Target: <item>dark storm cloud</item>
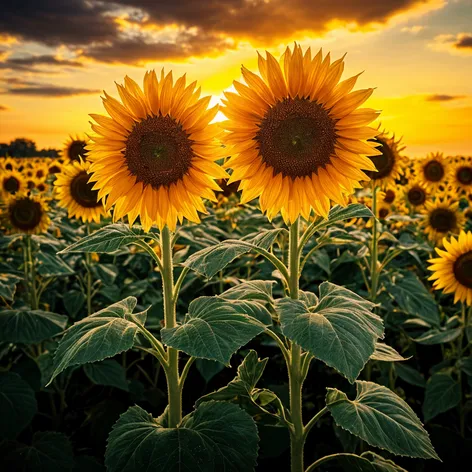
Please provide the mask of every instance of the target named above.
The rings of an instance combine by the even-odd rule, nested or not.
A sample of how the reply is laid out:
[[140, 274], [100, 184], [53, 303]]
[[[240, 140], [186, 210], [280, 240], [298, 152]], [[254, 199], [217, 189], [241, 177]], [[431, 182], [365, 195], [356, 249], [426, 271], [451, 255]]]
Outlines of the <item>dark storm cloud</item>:
[[458, 49], [472, 49], [472, 34], [464, 34], [454, 43], [454, 47]]
[[92, 94], [101, 92], [97, 90], [83, 88], [68, 87], [31, 81], [27, 81], [17, 78], [1, 78], [0, 81], [6, 85], [0, 93], [1, 94], [5, 94], [21, 96], [52, 97], [63, 97]]
[[52, 55], [35, 55], [37, 56], [19, 57], [11, 57], [0, 63], [0, 69], [5, 69], [27, 71], [36, 71], [40, 70], [44, 72], [44, 68], [53, 67], [51, 68], [70, 67], [74, 68], [83, 67], [83, 64], [77, 61], [71, 60], [59, 59]]
[[[204, 1], [186, 0], [68, 0], [14, 0], [3, 10], [0, 20], [0, 30], [15, 37], [34, 41], [52, 46], [64, 45], [81, 49], [83, 56], [106, 62], [138, 63], [147, 59], [178, 59], [193, 56], [215, 55], [235, 46], [241, 41], [247, 40], [256, 45], [270, 45], [297, 34], [325, 32], [332, 20], [361, 27], [375, 23], [384, 23], [394, 15], [422, 5], [437, 4], [437, 0], [386, 0], [379, 2], [367, 2], [363, 0], [275, 0], [208, 0]], [[178, 34], [172, 40], [142, 32], [142, 26], [156, 25], [157, 29], [174, 24], [179, 27]], [[127, 13], [127, 21], [135, 25], [132, 34], [125, 34], [116, 20], [117, 15]]]
[[427, 102], [428, 101], [439, 102], [451, 101], [464, 98], [466, 96], [462, 95], [456, 95], [438, 94], [434, 94], [426, 97]]

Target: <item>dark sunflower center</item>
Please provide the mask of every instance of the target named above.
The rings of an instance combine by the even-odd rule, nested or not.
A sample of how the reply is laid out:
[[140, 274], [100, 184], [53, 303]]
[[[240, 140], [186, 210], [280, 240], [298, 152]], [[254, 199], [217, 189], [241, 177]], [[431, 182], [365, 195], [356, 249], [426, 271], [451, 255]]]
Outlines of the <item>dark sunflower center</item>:
[[421, 205], [425, 202], [426, 198], [426, 194], [424, 190], [419, 187], [413, 187], [408, 191], [407, 196], [408, 202], [414, 206]]
[[260, 125], [260, 129], [255, 138], [258, 144], [259, 151], [263, 161], [274, 169], [274, 174], [281, 173], [292, 178], [307, 176], [328, 164], [333, 153], [336, 141], [335, 124], [327, 112], [321, 105], [306, 99], [294, 98], [279, 102], [268, 110]]
[[30, 190], [35, 188], [35, 182], [32, 180], [28, 180], [27, 183], [27, 188]]
[[389, 189], [385, 193], [384, 202], [388, 203], [392, 203], [395, 199], [395, 193], [394, 191]]
[[26, 231], [35, 229], [40, 223], [43, 212], [40, 203], [25, 197], [24, 199], [17, 200], [12, 203], [9, 208], [10, 222], [11, 220], [12, 225], [21, 230]]
[[18, 179], [13, 176], [11, 176], [4, 180], [4, 188], [7, 192], [11, 193], [15, 193], [19, 190], [20, 186]]
[[52, 165], [49, 170], [50, 173], [53, 174], [60, 173], [61, 170], [59, 166], [55, 165]]
[[468, 185], [472, 184], [472, 167], [464, 166], [465, 167], [460, 167], [457, 171], [456, 175], [459, 182], [464, 185]]
[[41, 178], [44, 177], [44, 172], [41, 168], [40, 170], [37, 170], [36, 175], [37, 178]]
[[44, 184], [43, 183], [39, 183], [41, 184], [38, 184], [37, 189], [41, 192], [45, 191], [46, 188]]
[[85, 159], [87, 152], [85, 148], [86, 144], [86, 142], [81, 140], [74, 140], [69, 146], [67, 152], [68, 156], [71, 161], [79, 161], [80, 158]]
[[429, 221], [432, 228], [439, 232], [443, 233], [447, 233], [455, 228], [457, 223], [456, 216], [454, 212], [443, 208], [439, 208], [432, 211], [430, 215]]
[[387, 217], [389, 213], [389, 210], [386, 208], [381, 208], [379, 211], [379, 218], [383, 219]]
[[381, 155], [369, 157], [369, 159], [373, 162], [377, 169], [377, 171], [363, 171], [372, 179], [381, 179], [390, 175], [395, 165], [395, 155], [392, 149], [386, 142], [379, 138], [372, 140], [382, 145], [377, 148], [382, 154]]
[[5, 168], [10, 171], [13, 170], [13, 167], [11, 163], [7, 163], [9, 164], [6, 164]]
[[472, 288], [472, 251], [467, 251], [469, 252], [463, 254], [454, 262], [453, 269], [455, 277], [461, 284], [469, 288]]
[[429, 181], [436, 182], [440, 181], [444, 177], [445, 171], [443, 165], [439, 161], [433, 160], [425, 165], [423, 170], [425, 178]]
[[189, 169], [193, 155], [192, 142], [181, 126], [172, 118], [168, 116], [155, 116], [142, 121], [136, 124], [129, 136], [126, 144], [125, 157], [130, 172], [137, 177], [137, 181], [148, 184], [157, 189], [161, 186], [167, 186], [181, 179]]
[[89, 175], [84, 171], [83, 171], [74, 177], [70, 185], [70, 189], [71, 195], [78, 204], [83, 207], [88, 208], [92, 208], [102, 205], [98, 200], [98, 191], [92, 189], [94, 183], [88, 183]]

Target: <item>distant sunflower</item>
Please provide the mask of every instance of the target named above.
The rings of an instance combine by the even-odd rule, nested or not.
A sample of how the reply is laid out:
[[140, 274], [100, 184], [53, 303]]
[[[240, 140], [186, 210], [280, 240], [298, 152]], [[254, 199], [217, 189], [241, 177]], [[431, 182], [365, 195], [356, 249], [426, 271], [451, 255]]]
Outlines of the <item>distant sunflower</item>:
[[2, 215], [3, 223], [17, 233], [38, 234], [46, 231], [51, 223], [47, 213], [49, 209], [46, 201], [42, 197], [29, 195], [21, 191], [19, 194], [9, 197], [6, 203], [6, 208]]
[[292, 223], [300, 214], [307, 220], [312, 210], [324, 217], [328, 214], [332, 201], [343, 205], [347, 204], [347, 197], [360, 187], [359, 181], [370, 179], [361, 169], [375, 170], [374, 164], [367, 157], [381, 154], [374, 147], [378, 144], [368, 141], [379, 133], [368, 125], [378, 116], [378, 112], [371, 109], [356, 109], [372, 95], [372, 88], [351, 92], [358, 76], [339, 82], [344, 69], [344, 57], [330, 64], [330, 53], [323, 60], [321, 51], [312, 58], [310, 47], [303, 54], [300, 45], [295, 45], [292, 52], [288, 47], [279, 62], [268, 52], [265, 59], [259, 55], [259, 76], [242, 67], [242, 74], [246, 84], [234, 80], [233, 84], [237, 93], [226, 92], [223, 111], [228, 120], [221, 124], [228, 132], [224, 139], [231, 157], [225, 165], [233, 170], [228, 183], [240, 181], [239, 189], [243, 191], [241, 203], [246, 203], [258, 197], [262, 211], [271, 219], [280, 212], [286, 223]]
[[465, 224], [465, 217], [463, 213], [459, 208], [459, 202], [455, 202], [449, 199], [438, 199], [433, 202], [427, 201], [422, 212], [425, 218], [424, 220], [425, 232], [431, 240], [438, 242], [451, 233], [454, 234], [458, 234]]
[[59, 162], [55, 160], [52, 160], [49, 164], [48, 169], [48, 173], [51, 174], [57, 174], [61, 172], [62, 170], [62, 164]]
[[396, 181], [403, 176], [408, 165], [408, 158], [400, 154], [406, 147], [401, 145], [401, 138], [395, 140], [395, 135], [390, 136], [383, 130], [373, 141], [379, 145], [378, 149], [381, 153], [381, 155], [370, 157], [377, 170], [365, 172], [379, 187], [386, 189], [395, 187]]
[[434, 280], [433, 287], [437, 290], [443, 289], [444, 293], [454, 293], [454, 304], [459, 301], [464, 302], [468, 305], [472, 305], [472, 233], [461, 231], [458, 239], [451, 237], [451, 241], [443, 240], [444, 250], [435, 247], [435, 249], [439, 257], [428, 260], [431, 264], [428, 269], [434, 273], [428, 280]]
[[464, 194], [468, 193], [472, 191], [472, 159], [470, 158], [466, 159], [464, 158], [459, 160], [455, 164], [451, 165], [448, 178], [448, 182], [452, 187], [455, 190], [460, 194]]
[[43, 181], [38, 181], [36, 184], [36, 188], [40, 193], [44, 193], [48, 189], [48, 185]]
[[0, 172], [1, 192], [5, 195], [14, 194], [23, 190], [26, 187], [22, 174], [14, 170], [12, 171]]
[[0, 159], [0, 168], [6, 171], [11, 171], [16, 170], [18, 162], [18, 161], [13, 158], [9, 157], [4, 158]]
[[41, 181], [46, 179], [49, 172], [48, 167], [43, 164], [37, 164], [34, 170], [34, 175], [37, 180], [41, 180]]
[[89, 176], [87, 172], [91, 164], [83, 161], [75, 161], [70, 164], [63, 167], [62, 173], [57, 175], [54, 185], [59, 206], [68, 209], [68, 217], [82, 219], [83, 222], [100, 222], [100, 218], [106, 214], [103, 204], [98, 197], [98, 191], [92, 189], [93, 184], [88, 182]]
[[63, 156], [69, 160], [69, 162], [79, 161], [80, 159], [85, 160], [87, 156], [87, 152], [86, 147], [88, 140], [77, 135], [76, 137], [70, 136], [68, 140], [64, 144], [63, 152]]
[[421, 182], [426, 185], [429, 190], [435, 190], [440, 186], [444, 186], [448, 176], [449, 167], [446, 159], [444, 158], [442, 153], [430, 153], [427, 157], [416, 160], [414, 165], [416, 178]]
[[114, 220], [127, 216], [130, 225], [139, 217], [146, 232], [155, 223], [162, 229], [166, 224], [172, 230], [184, 217], [193, 222], [200, 222], [198, 212], [206, 212], [202, 198], [216, 201], [214, 190], [221, 190], [214, 179], [227, 177], [226, 172], [214, 161], [227, 155], [226, 150], [217, 144], [216, 137], [221, 133], [217, 124], [210, 124], [218, 110], [218, 106], [208, 109], [210, 97], [200, 98], [200, 88], [196, 89], [196, 81], [187, 86], [185, 76], [181, 77], [174, 83], [171, 71], [165, 77], [163, 69], [159, 81], [154, 71], [146, 73], [144, 79], [144, 92], [131, 78], [125, 77], [125, 86], [117, 85], [122, 103], [105, 93], [103, 103], [111, 118], [100, 115], [90, 115], [99, 125], [92, 124], [92, 129], [99, 135], [90, 138], [95, 142], [87, 147], [90, 151], [88, 158], [91, 162], [91, 181], [96, 182], [93, 188], [99, 190], [98, 197], [104, 199], [107, 210], [114, 206]]
[[429, 196], [429, 192], [426, 185], [419, 181], [411, 180], [408, 184], [404, 189], [404, 195], [405, 203], [413, 209], [417, 210], [418, 209], [423, 208]]

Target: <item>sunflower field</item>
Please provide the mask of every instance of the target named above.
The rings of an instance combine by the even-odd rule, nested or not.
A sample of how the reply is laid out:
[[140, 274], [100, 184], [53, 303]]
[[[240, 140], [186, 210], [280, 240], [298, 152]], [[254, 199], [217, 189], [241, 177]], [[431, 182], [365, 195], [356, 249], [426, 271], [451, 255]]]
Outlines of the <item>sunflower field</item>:
[[[115, 97], [103, 93], [104, 115], [92, 114], [91, 129], [68, 140], [60, 158], [5, 158], [0, 160], [0, 443], [2, 471], [170, 472], [333, 471], [387, 472], [461, 470], [472, 445], [471, 423], [472, 395], [472, 234], [469, 230], [472, 195], [472, 157], [431, 153], [420, 158], [409, 158], [406, 143], [381, 126], [378, 110], [362, 107], [374, 89], [353, 90], [358, 76], [341, 80], [345, 61], [293, 45], [279, 58], [260, 55], [257, 74], [242, 66], [242, 82], [234, 81], [234, 92], [226, 92], [222, 105], [209, 108], [210, 97], [201, 97], [199, 85], [169, 71], [147, 71], [141, 85], [126, 76]], [[226, 120], [214, 120], [220, 110]]]

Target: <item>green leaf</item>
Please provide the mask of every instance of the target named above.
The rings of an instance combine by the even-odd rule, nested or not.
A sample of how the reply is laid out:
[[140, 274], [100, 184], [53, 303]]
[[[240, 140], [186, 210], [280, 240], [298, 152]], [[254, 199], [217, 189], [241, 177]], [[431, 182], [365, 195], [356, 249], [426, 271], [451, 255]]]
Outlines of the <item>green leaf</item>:
[[62, 332], [66, 325], [68, 320], [67, 316], [40, 310], [5, 310], [0, 312], [0, 341], [16, 343], [35, 344], [53, 337]]
[[46, 432], [36, 432], [33, 437], [31, 446], [23, 445], [13, 450], [6, 458], [6, 463], [16, 472], [31, 472], [35, 471], [48, 472], [60, 472], [73, 471], [75, 464], [71, 442], [61, 433], [48, 431]]
[[131, 407], [124, 413], [113, 427], [109, 437], [105, 458], [105, 463], [109, 472], [148, 472], [155, 471], [178, 472], [253, 472], [256, 462], [258, 447], [257, 429], [251, 417], [236, 405], [223, 402], [206, 402], [200, 406], [191, 414], [184, 418], [178, 428], [165, 428], [149, 414], [138, 406]]
[[59, 258], [55, 255], [44, 252], [38, 252], [36, 256], [36, 269], [38, 274], [44, 277], [63, 277], [72, 275], [75, 273], [63, 260]]
[[343, 207], [339, 205], [332, 207], [329, 213], [327, 220], [324, 220], [317, 225], [316, 226], [315, 231], [319, 231], [336, 223], [350, 219], [355, 218], [371, 218], [374, 216], [372, 212], [369, 208], [362, 204], [350, 204], [349, 206]]
[[394, 463], [393, 461], [386, 459], [379, 455], [369, 451], [367, 451], [358, 456], [358, 455], [346, 453], [336, 454], [336, 460], [345, 472], [407, 472], [407, 471]]
[[65, 307], [67, 311], [70, 316], [75, 317], [81, 310], [85, 303], [86, 298], [82, 291], [76, 290], [71, 290], [63, 294], [63, 302]]
[[420, 318], [433, 326], [439, 326], [440, 318], [437, 304], [434, 298], [425, 287], [415, 274], [409, 273], [408, 274], [396, 277], [395, 283], [388, 284], [388, 290], [403, 311], [412, 316]]
[[261, 303], [244, 300], [225, 300], [223, 297], [201, 297], [191, 302], [189, 306], [189, 312], [181, 325], [171, 329], [165, 328], [160, 331], [163, 342], [167, 345], [186, 352], [190, 356], [218, 361], [228, 365], [232, 354], [256, 336], [264, 331], [266, 326], [271, 324], [271, 315]]
[[390, 362], [395, 362], [408, 360], [410, 358], [405, 358], [402, 356], [392, 347], [380, 342], [377, 342], [374, 353], [371, 355], [370, 359], [379, 361]]
[[110, 386], [126, 391], [130, 390], [126, 378], [126, 373], [124, 369], [116, 360], [110, 359], [106, 359], [102, 361], [94, 363], [86, 364], [84, 370], [86, 374], [92, 382], [99, 385]]
[[357, 395], [355, 400], [351, 400], [342, 392], [336, 389], [328, 388], [326, 403], [337, 425], [362, 439], [372, 446], [388, 450], [394, 454], [427, 459], [432, 458], [439, 459], [430, 441], [428, 434], [423, 427], [420, 421], [408, 404], [389, 389], [371, 382], [356, 381]]
[[320, 296], [317, 305], [309, 306], [305, 301], [286, 298], [276, 300], [276, 308], [280, 315], [281, 326], [283, 334], [329, 366], [334, 368], [353, 383], [373, 353], [378, 339], [383, 337], [383, 324], [381, 318], [371, 312], [375, 305], [347, 289], [324, 281], [319, 288]]
[[0, 297], [6, 300], [11, 301], [14, 299], [14, 295], [16, 290], [16, 286], [22, 279], [22, 278], [13, 274], [6, 273], [2, 273], [0, 276]]
[[228, 264], [238, 257], [251, 251], [258, 248], [269, 249], [280, 234], [287, 230], [279, 229], [268, 230], [262, 231], [255, 236], [249, 238], [242, 241], [229, 239], [218, 244], [201, 250], [191, 255], [183, 264], [185, 266], [208, 278], [212, 277], [221, 270], [225, 268]]
[[250, 397], [252, 392], [260, 378], [268, 361], [268, 357], [259, 361], [257, 352], [251, 349], [244, 359], [242, 363], [238, 366], [237, 375], [229, 384], [212, 393], [203, 396], [196, 401], [197, 407], [200, 403], [212, 400], [230, 401], [242, 396], [246, 397]]
[[459, 365], [460, 369], [469, 376], [472, 377], [472, 356], [468, 356], [470, 357], [465, 357], [460, 360]]
[[235, 299], [236, 300], [245, 300], [258, 301], [264, 304], [273, 304], [272, 292], [272, 288], [275, 282], [271, 281], [255, 280], [251, 280], [239, 284], [230, 288], [220, 295], [222, 297], [229, 300]]
[[422, 335], [416, 338], [411, 338], [416, 342], [420, 344], [429, 345], [442, 344], [447, 343], [453, 341], [459, 337], [462, 331], [461, 327], [453, 329], [445, 329], [447, 330], [439, 329], [432, 329], [426, 332]]
[[205, 359], [196, 359], [195, 364], [198, 371], [201, 375], [205, 381], [207, 383], [226, 367], [223, 363], [211, 360]]
[[13, 439], [31, 422], [37, 411], [37, 404], [34, 390], [19, 375], [11, 372], [0, 372], [0, 437], [9, 439]]
[[424, 388], [426, 384], [426, 382], [422, 374], [415, 369], [407, 365], [401, 364], [396, 364], [395, 369], [398, 376], [404, 381], [412, 385]]
[[423, 406], [423, 413], [425, 422], [429, 421], [437, 415], [457, 406], [460, 402], [461, 398], [461, 392], [459, 383], [446, 373], [435, 373], [428, 381], [426, 385], [425, 398]]
[[135, 297], [129, 297], [77, 322], [66, 331], [58, 346], [54, 359], [54, 371], [49, 383], [61, 372], [70, 366], [100, 361], [106, 358], [112, 357], [121, 352], [128, 350], [133, 346], [138, 327], [135, 320], [144, 325], [147, 310], [141, 313], [132, 315], [137, 302]]
[[[132, 228], [122, 223], [117, 223], [106, 226], [87, 236], [58, 253], [58, 254], [90, 252], [103, 253], [112, 253], [125, 246], [141, 241], [146, 234], [136, 227]], [[149, 239], [151, 236], [147, 235]]]

